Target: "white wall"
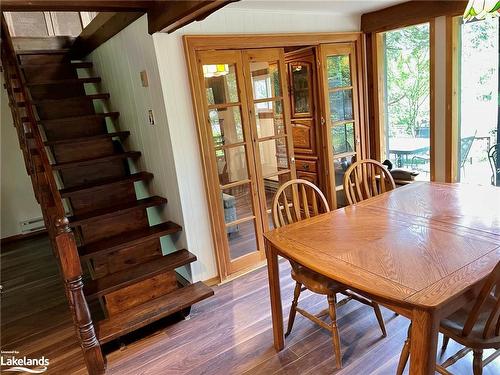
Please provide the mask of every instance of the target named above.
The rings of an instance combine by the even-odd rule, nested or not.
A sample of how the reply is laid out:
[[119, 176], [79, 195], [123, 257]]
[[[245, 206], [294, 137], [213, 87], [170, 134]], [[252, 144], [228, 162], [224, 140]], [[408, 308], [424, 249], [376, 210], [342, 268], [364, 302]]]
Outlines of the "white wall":
[[178, 178], [180, 199], [182, 207], [188, 249], [197, 251], [199, 268], [193, 268], [194, 279], [206, 280], [217, 275], [215, 255], [210, 225], [209, 212], [207, 204], [197, 134], [182, 38], [186, 34], [257, 33], [308, 32], [330, 32], [359, 31], [360, 16], [354, 16], [307, 12], [288, 12], [284, 9], [278, 11], [260, 11], [240, 9], [234, 9], [229, 6], [216, 12], [203, 21], [193, 23], [171, 34], [157, 33], [153, 35], [166, 109], [172, 149]]
[[1, 216], [0, 223], [0, 237], [4, 238], [22, 233], [19, 222], [35, 218], [41, 218], [42, 214], [39, 206], [35, 199], [30, 178], [27, 174], [12, 117], [8, 103], [8, 96], [6, 91], [3, 87], [3, 73], [1, 79], [2, 85], [0, 89], [1, 105], [0, 144], [1, 162], [0, 167], [1, 171], [0, 188], [1, 192], [0, 205]]
[[[100, 46], [87, 57], [93, 64], [93, 72], [86, 72], [102, 77], [102, 84], [94, 88], [112, 94], [108, 106], [104, 105], [102, 111], [120, 111], [119, 119], [114, 121], [108, 120], [108, 127], [121, 130], [129, 130], [132, 134], [124, 143], [126, 150], [137, 150], [142, 152], [142, 156], [136, 164], [131, 164], [132, 171], [148, 171], [154, 173], [154, 178], [148, 186], [136, 183], [136, 189], [139, 198], [151, 194], [168, 198], [168, 204], [161, 208], [148, 209], [150, 224], [156, 224], [167, 219], [183, 226], [184, 222], [182, 212], [169, 132], [153, 42], [153, 38], [147, 32], [147, 20], [145, 15]], [[184, 230], [178, 235], [162, 238], [163, 253], [168, 253], [176, 249], [187, 248], [198, 256], [199, 250], [194, 247], [188, 247]], [[140, 72], [146, 70], [148, 77], [148, 87], [142, 87]], [[153, 110], [155, 125], [149, 125], [148, 112], [151, 108]], [[203, 264], [194, 265], [197, 273], [203, 272]]]

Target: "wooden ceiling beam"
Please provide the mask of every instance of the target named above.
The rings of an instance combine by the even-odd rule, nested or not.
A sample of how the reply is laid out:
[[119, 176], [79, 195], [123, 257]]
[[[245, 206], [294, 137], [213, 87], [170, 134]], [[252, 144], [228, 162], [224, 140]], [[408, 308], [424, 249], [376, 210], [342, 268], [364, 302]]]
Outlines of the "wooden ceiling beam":
[[208, 0], [204, 1], [194, 0], [180, 0], [178, 1], [154, 1], [154, 4], [147, 10], [148, 16], [149, 33], [152, 34], [156, 32], [166, 32], [170, 33], [194, 21], [198, 21], [202, 20], [212, 13], [228, 4], [240, 0]]
[[2, 0], [2, 11], [84, 11], [107, 12], [145, 12], [154, 1], [146, 1], [96, 0], [83, 0], [77, 1], [55, 0]]
[[76, 39], [71, 48], [73, 58], [82, 58], [91, 52], [125, 28], [144, 14], [144, 12], [100, 12], [83, 30], [79, 36]]
[[366, 33], [373, 32], [380, 32], [412, 25], [426, 22], [433, 18], [441, 16], [456, 16], [464, 13], [468, 1], [461, 1], [450, 0], [446, 1], [411, 1], [399, 4], [373, 12], [363, 14], [361, 17], [361, 30]]

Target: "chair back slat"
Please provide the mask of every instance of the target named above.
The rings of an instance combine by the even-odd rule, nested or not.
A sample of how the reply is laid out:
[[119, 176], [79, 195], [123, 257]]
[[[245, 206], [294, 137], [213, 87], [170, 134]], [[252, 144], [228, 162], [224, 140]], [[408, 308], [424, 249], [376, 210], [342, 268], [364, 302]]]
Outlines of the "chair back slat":
[[370, 180], [371, 180], [373, 196], [375, 196], [379, 194], [376, 178], [376, 170], [373, 164], [368, 164], [370, 168]]
[[302, 220], [301, 215], [301, 207], [300, 200], [298, 195], [297, 186], [296, 184], [292, 184], [291, 187], [292, 189], [293, 207], [295, 215], [295, 221], [299, 221]]
[[385, 192], [395, 189], [395, 184], [391, 174], [385, 167], [383, 164], [375, 160], [368, 159], [358, 161], [351, 165], [346, 171], [344, 177], [344, 191], [349, 204], [355, 204]]
[[[462, 337], [468, 337], [477, 323], [481, 313], [489, 313], [489, 314], [484, 327], [481, 327], [483, 332], [483, 338], [486, 339], [499, 335], [500, 321], [500, 293], [498, 293], [498, 288], [500, 288], [500, 263], [499, 261], [493, 270], [486, 279], [467, 318], [462, 331]], [[490, 311], [482, 311], [487, 307], [483, 306], [488, 299], [493, 299], [496, 301]]]
[[291, 213], [290, 208], [286, 194], [283, 194], [282, 196], [283, 204], [288, 222], [288, 223], [292, 223], [293, 221]]
[[318, 215], [319, 214], [319, 210], [318, 205], [316, 194], [312, 194], [311, 198], [312, 202], [312, 207], [314, 216]]
[[[324, 212], [329, 212], [330, 209], [326, 199], [321, 190], [312, 183], [306, 180], [296, 179], [284, 183], [278, 190], [273, 198], [272, 211], [273, 223], [276, 228], [312, 217]], [[291, 204], [287, 197], [291, 197]], [[309, 204], [309, 198], [311, 201], [311, 207]], [[284, 216], [282, 211], [286, 211]], [[320, 204], [318, 204], [318, 196]]]
[[363, 188], [366, 196], [372, 197], [372, 188], [370, 182], [370, 172], [369, 172], [366, 164], [364, 164], [363, 166], [362, 164]]
[[302, 198], [304, 213], [306, 218], [310, 218], [309, 203], [307, 197], [307, 193], [304, 185], [300, 185], [301, 189]]

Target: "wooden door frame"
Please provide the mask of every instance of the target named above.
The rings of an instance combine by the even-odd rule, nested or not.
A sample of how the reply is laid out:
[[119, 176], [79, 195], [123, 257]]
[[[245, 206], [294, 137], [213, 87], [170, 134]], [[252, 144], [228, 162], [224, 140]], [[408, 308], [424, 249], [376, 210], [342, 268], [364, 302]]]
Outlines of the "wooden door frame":
[[[234, 50], [293, 47], [300, 46], [316, 46], [323, 44], [352, 42], [356, 43], [356, 56], [360, 58], [364, 53], [363, 33], [359, 32], [349, 32], [345, 33], [329, 33], [249, 34], [210, 35], [187, 35], [183, 36], [184, 49], [188, 71], [193, 106], [196, 122], [200, 155], [202, 161], [206, 195], [209, 207], [212, 237], [219, 274], [221, 281], [229, 277], [229, 273], [221, 254], [224, 240], [221, 236], [219, 223], [218, 204], [210, 192], [218, 185], [218, 179], [214, 179], [212, 171], [211, 156], [212, 150], [208, 149], [210, 139], [207, 139], [207, 133], [204, 129], [204, 91], [200, 85], [197, 52], [211, 50]], [[364, 111], [360, 111], [360, 122], [362, 129], [367, 125], [363, 123], [366, 118]], [[364, 63], [359, 60], [360, 71], [364, 71]], [[362, 138], [362, 150], [367, 143], [366, 140]], [[362, 93], [366, 93], [366, 87], [363, 87]], [[365, 85], [367, 81], [362, 81], [361, 85]], [[359, 95], [361, 101], [363, 95]]]

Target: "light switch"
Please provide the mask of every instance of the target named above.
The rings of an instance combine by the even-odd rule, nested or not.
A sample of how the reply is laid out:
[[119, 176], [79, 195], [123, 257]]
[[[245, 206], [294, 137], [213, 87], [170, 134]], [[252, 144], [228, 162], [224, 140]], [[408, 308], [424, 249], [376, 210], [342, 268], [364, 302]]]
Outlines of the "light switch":
[[149, 124], [153, 126], [154, 124], [155, 126], [154, 114], [153, 116], [153, 111], [154, 110], [150, 109], [148, 111], [148, 116]]

